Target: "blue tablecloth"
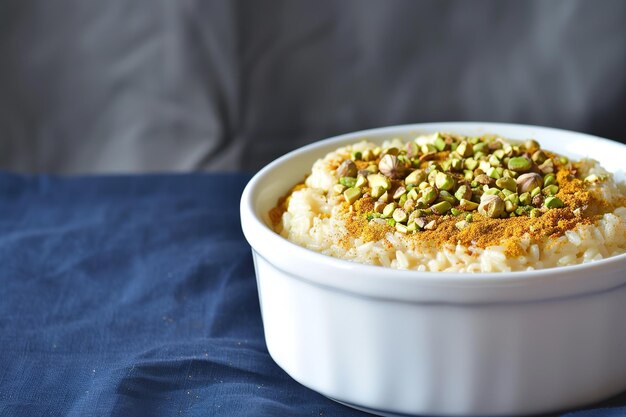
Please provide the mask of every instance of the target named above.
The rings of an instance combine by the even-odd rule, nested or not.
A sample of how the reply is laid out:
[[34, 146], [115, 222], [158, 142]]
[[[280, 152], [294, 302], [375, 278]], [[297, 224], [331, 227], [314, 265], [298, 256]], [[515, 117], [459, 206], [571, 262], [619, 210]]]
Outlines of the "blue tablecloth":
[[[0, 416], [323, 416], [362, 416], [366, 415], [333, 402], [293, 381], [270, 359], [265, 346], [250, 250], [240, 230], [238, 203], [241, 192], [249, 176], [241, 174], [165, 175], [67, 178], [0, 174]], [[626, 394], [596, 407], [563, 415], [581, 417], [626, 415]]]

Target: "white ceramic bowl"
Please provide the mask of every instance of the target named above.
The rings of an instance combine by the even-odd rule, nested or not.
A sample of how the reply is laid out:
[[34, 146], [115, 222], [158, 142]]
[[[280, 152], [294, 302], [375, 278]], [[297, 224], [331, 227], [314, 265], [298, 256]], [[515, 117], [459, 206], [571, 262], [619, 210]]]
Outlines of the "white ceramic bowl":
[[290, 188], [304, 178], [315, 160], [340, 146], [364, 138], [378, 142], [391, 137], [411, 138], [421, 133], [441, 131], [470, 135], [493, 133], [512, 139], [536, 138], [544, 147], [574, 158], [593, 157], [620, 179], [625, 180], [626, 145], [587, 135], [542, 127], [485, 123], [433, 123], [391, 127], [353, 133], [318, 142], [289, 153], [261, 170], [248, 184], [241, 198], [241, 218], [243, 231], [252, 248], [267, 346], [273, 360], [298, 382], [337, 401], [381, 415], [477, 415], [484, 416], [530, 414], [572, 408], [606, 398], [626, 390], [626, 254], [588, 264], [525, 272], [476, 274], [402, 271], [339, 260], [300, 247], [275, 234], [267, 224], [267, 213]]

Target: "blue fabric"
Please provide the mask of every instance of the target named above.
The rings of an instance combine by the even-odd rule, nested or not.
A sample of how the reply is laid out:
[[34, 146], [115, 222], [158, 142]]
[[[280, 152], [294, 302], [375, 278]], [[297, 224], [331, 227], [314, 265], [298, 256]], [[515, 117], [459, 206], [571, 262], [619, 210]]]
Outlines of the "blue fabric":
[[[333, 402], [299, 385], [274, 364], [266, 351], [250, 250], [240, 230], [238, 204], [241, 191], [249, 176], [241, 174], [211, 174], [64, 178], [0, 174], [0, 416], [349, 416], [367, 415]], [[571, 417], [626, 416], [625, 394], [594, 409], [564, 414]]]

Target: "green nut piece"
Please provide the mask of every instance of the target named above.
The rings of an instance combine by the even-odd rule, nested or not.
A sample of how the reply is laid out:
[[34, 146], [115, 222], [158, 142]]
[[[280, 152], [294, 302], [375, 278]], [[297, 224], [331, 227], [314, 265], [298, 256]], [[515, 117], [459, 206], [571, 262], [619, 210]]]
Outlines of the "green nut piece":
[[473, 145], [473, 149], [474, 153], [487, 151], [486, 150], [488, 149], [488, 144], [484, 142], [480, 142]]
[[357, 175], [357, 168], [355, 164], [352, 160], [344, 160], [339, 166], [336, 171], [337, 175], [340, 177], [356, 177]]
[[540, 194], [541, 192], [541, 188], [538, 186], [531, 190], [530, 195], [532, 197], [534, 197]]
[[436, 222], [435, 220], [431, 220], [431, 221], [427, 223], [424, 227], [425, 230], [434, 230], [436, 226]]
[[442, 151], [446, 149], [446, 145], [447, 145], [444, 139], [439, 132], [438, 134], [437, 132], [435, 140], [433, 144], [435, 148], [439, 151]]
[[387, 190], [390, 188], [391, 184], [389, 179], [383, 175], [379, 174], [372, 174], [367, 176], [367, 178], [369, 185], [372, 189], [375, 187], [380, 187], [385, 190]]
[[554, 170], [554, 164], [552, 160], [553, 159], [548, 159], [538, 166], [539, 170], [544, 174], [552, 173]]
[[556, 178], [554, 174], [553, 173], [549, 173], [544, 177], [543, 182], [544, 187], [545, 187], [556, 184]]
[[406, 188], [402, 186], [399, 186], [395, 191], [393, 195], [393, 199], [398, 199], [402, 197], [402, 196], [406, 194]]
[[355, 187], [362, 187], [368, 183], [367, 178], [363, 175], [359, 174], [356, 179]]
[[362, 159], [362, 152], [360, 151], [353, 151], [351, 155], [352, 160], [357, 161]]
[[452, 159], [450, 165], [450, 169], [454, 171], [459, 172], [463, 170], [463, 161], [460, 159], [455, 159]]
[[505, 212], [505, 203], [499, 196], [495, 195], [485, 195], [481, 198], [481, 202], [478, 208], [479, 213], [486, 217], [494, 218], [498, 218], [502, 216]]
[[420, 197], [419, 196], [417, 189], [413, 188], [407, 194], [407, 198], [411, 199], [416, 200]]
[[415, 142], [411, 141], [406, 144], [405, 150], [406, 148], [406, 154], [409, 158], [413, 158], [418, 156], [419, 152], [419, 148], [418, 146]]
[[363, 152], [362, 157], [362, 159], [365, 161], [370, 161], [375, 158], [371, 149], [367, 149]]
[[496, 167], [490, 167], [486, 172], [487, 176], [488, 176], [493, 179], [497, 179], [501, 178], [501, 174], [500, 173]]
[[558, 186], [553, 184], [554, 185], [549, 185], [543, 188], [542, 193], [547, 196], [553, 196], [557, 194], [559, 190], [559, 188]]
[[333, 192], [338, 195], [343, 193], [343, 192], [346, 188], [344, 185], [340, 184], [335, 184], [333, 187]]
[[463, 212], [459, 210], [458, 209], [453, 207], [453, 208], [450, 209], [451, 214], [455, 216], [457, 216], [461, 214]]
[[465, 220], [468, 222], [472, 222], [473, 220], [473, 215], [472, 213], [468, 213], [465, 217]]
[[504, 201], [505, 205], [505, 211], [509, 213], [514, 212], [514, 211], [517, 207], [517, 204], [509, 200], [506, 200]]
[[407, 224], [407, 232], [409, 232], [411, 233], [416, 231], [417, 230], [417, 226], [415, 222], [412, 222]]
[[387, 218], [392, 216], [394, 211], [396, 208], [396, 204], [393, 202], [388, 204], [384, 207], [382, 214], [384, 215], [382, 216]]
[[439, 197], [441, 200], [449, 202], [451, 204], [455, 204], [457, 203], [457, 199], [451, 194], [448, 192], [444, 190], [443, 190], [439, 192]]
[[474, 170], [478, 167], [479, 163], [479, 162], [472, 158], [469, 158], [464, 161], [464, 165], [466, 169], [473, 171]]
[[422, 195], [419, 200], [420, 200], [426, 204], [430, 204], [436, 200], [438, 196], [438, 194], [437, 190], [432, 187], [427, 187], [429, 188], [424, 189], [422, 193]]
[[462, 220], [456, 223], [455, 222], [455, 226], [458, 230], [462, 230], [469, 226], [469, 222], [465, 221], [467, 220]]
[[524, 205], [528, 207], [533, 200], [533, 199], [530, 195], [530, 193], [521, 193], [519, 197], [519, 202]]
[[509, 177], [505, 177], [496, 180], [496, 184], [499, 188], [504, 189], [506, 189], [512, 192], [516, 192], [517, 190], [517, 184], [515, 179]]
[[513, 157], [509, 159], [507, 168], [512, 171], [519, 172], [524, 172], [529, 171], [532, 166], [532, 161], [526, 157], [523, 156], [519, 157]]
[[563, 207], [564, 203], [558, 198], [553, 196], [550, 196], [546, 198], [544, 202], [544, 206], [550, 209], [555, 208], [559, 208]]
[[395, 224], [395, 229], [399, 232], [405, 234], [409, 232], [408, 227], [402, 224], [398, 223]]
[[526, 150], [529, 154], [532, 154], [540, 149], [540, 145], [536, 140], [532, 140], [532, 139], [525, 142], [524, 146]]
[[470, 211], [476, 210], [479, 206], [479, 204], [469, 200], [465, 199], [461, 199], [459, 204], [459, 208], [463, 210]]
[[377, 213], [382, 214], [385, 206], [388, 205], [384, 202], [378, 201], [374, 203], [374, 211]]
[[489, 157], [488, 162], [489, 162], [491, 166], [496, 167], [500, 166], [501, 163], [499, 159], [493, 154]]
[[449, 211], [452, 207], [452, 205], [447, 201], [443, 201], [438, 203], [431, 206], [431, 209], [435, 214], [442, 215]]
[[456, 153], [462, 157], [462, 158], [466, 158], [472, 155], [473, 153], [473, 145], [470, 143], [466, 141], [462, 141], [458, 146], [456, 149]]
[[386, 190], [379, 186], [376, 186], [372, 188], [370, 194], [373, 198], [378, 198], [382, 196], [385, 192], [385, 191]]
[[357, 187], [353, 187], [346, 189], [343, 193], [343, 195], [345, 199], [349, 204], [353, 204], [356, 201], [361, 197], [361, 189]]
[[548, 159], [548, 156], [541, 150], [537, 150], [536, 152], [532, 153], [531, 159], [536, 163], [538, 164], [542, 164], [544, 162]]
[[405, 223], [408, 217], [406, 213], [403, 209], [399, 208], [396, 208], [393, 212], [392, 216], [394, 220], [398, 223]]
[[530, 210], [529, 216], [532, 218], [536, 218], [540, 217], [542, 213], [541, 212], [539, 209], [535, 208], [534, 208]]
[[341, 177], [339, 181], [340, 184], [345, 186], [348, 187], [354, 187], [356, 184], [356, 178], [352, 177]]
[[422, 170], [417, 169], [419, 170], [415, 170], [408, 175], [404, 180], [404, 181], [406, 185], [412, 185], [410, 184], [416, 185], [421, 183], [425, 181], [427, 177], [426, 173]]
[[463, 199], [470, 200], [472, 196], [472, 191], [470, 187], [466, 185], [461, 185], [457, 190], [454, 195], [459, 201]]
[[[379, 172], [389, 178], [400, 178], [403, 176], [405, 169], [403, 162], [399, 160], [397, 156], [392, 154], [385, 154], [381, 159], [378, 165]], [[390, 148], [388, 151], [392, 149], [397, 149], [395, 148]]]

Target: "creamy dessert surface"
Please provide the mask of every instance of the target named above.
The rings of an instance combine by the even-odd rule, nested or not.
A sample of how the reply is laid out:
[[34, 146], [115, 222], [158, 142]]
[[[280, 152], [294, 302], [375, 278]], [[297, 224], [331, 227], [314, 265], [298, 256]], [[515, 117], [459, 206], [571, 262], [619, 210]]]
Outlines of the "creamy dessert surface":
[[435, 132], [406, 142], [393, 138], [379, 145], [365, 140], [338, 149], [315, 162], [307, 179], [288, 192], [269, 213], [274, 229], [292, 242], [328, 255], [370, 264], [424, 271], [452, 271], [481, 272], [535, 269], [576, 264], [604, 258], [626, 252], [626, 193], [623, 185], [615, 182], [612, 175], [592, 160], [573, 161], [542, 148], [537, 140], [517, 142], [493, 135], [471, 137]]

